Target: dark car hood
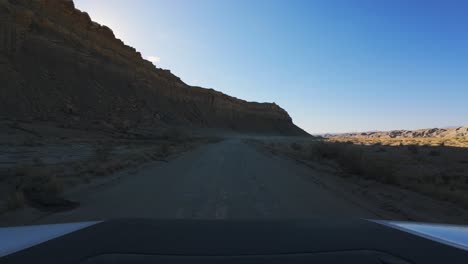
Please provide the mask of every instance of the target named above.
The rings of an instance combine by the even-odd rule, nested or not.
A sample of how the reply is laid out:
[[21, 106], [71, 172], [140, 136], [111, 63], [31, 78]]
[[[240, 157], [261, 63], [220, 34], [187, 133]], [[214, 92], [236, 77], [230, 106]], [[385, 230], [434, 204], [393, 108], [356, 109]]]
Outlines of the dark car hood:
[[468, 263], [467, 239], [468, 229], [462, 226], [355, 219], [319, 219], [268, 221], [256, 220], [187, 220], [117, 219], [117, 220], [0, 228], [1, 262], [12, 263], [182, 263], [267, 263], [275, 262], [302, 263], [367, 263], [463, 263]]

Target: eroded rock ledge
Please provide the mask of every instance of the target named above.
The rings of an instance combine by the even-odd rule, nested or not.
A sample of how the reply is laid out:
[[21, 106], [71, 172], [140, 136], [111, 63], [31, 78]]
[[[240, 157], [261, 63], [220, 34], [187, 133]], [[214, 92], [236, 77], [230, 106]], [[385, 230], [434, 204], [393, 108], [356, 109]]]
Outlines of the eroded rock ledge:
[[294, 125], [288, 113], [276, 104], [247, 102], [216, 91], [187, 85], [169, 71], [157, 68], [150, 62], [142, 58], [141, 54], [115, 37], [111, 29], [92, 21], [88, 14], [76, 9], [72, 1], [64, 0], [0, 0], [0, 80], [2, 84], [0, 91], [0, 115], [9, 118], [20, 118], [67, 122], [105, 122], [115, 127], [156, 126], [171, 125], [227, 128], [243, 131], [275, 133], [292, 135], [305, 134], [303, 130]]

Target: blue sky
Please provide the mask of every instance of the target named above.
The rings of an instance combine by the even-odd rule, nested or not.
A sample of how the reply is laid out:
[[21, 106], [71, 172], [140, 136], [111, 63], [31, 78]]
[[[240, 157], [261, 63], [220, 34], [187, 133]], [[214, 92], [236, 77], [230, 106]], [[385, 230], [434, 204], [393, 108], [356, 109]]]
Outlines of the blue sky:
[[235, 0], [74, 0], [76, 7], [89, 13], [92, 19], [113, 29], [115, 35], [141, 52], [146, 59], [151, 57], [158, 67], [169, 69], [188, 84], [211, 88], [250, 101], [275, 102], [287, 110], [297, 125], [312, 133], [425, 128], [468, 124], [468, 1], [448, 0], [433, 1], [373, 0], [331, 0], [315, 1]]

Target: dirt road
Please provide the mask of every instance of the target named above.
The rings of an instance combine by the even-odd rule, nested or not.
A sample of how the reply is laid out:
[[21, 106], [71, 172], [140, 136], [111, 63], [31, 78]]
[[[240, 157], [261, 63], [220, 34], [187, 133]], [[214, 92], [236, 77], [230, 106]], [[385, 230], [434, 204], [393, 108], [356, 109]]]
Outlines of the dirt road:
[[186, 218], [206, 218], [210, 219], [229, 218], [302, 218], [318, 216], [376, 218], [372, 213], [324, 188], [315, 182], [310, 169], [293, 161], [261, 152], [237, 139], [230, 139], [214, 144], [206, 145], [183, 155], [167, 163], [146, 166], [133, 175], [127, 175], [120, 180], [85, 192], [78, 192], [68, 198], [80, 201], [81, 206], [74, 210], [50, 215], [40, 219], [39, 223], [64, 222], [129, 217]]

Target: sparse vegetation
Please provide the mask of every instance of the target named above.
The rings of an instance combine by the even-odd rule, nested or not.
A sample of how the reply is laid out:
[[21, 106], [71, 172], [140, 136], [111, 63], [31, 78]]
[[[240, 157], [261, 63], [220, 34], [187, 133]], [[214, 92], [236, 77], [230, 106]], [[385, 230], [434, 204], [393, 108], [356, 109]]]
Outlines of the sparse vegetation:
[[24, 191], [52, 191], [57, 193], [61, 191], [60, 183], [58, 184], [55, 176], [57, 167], [53, 169], [50, 167], [30, 166], [26, 166], [21, 170], [17, 171], [17, 175], [19, 175], [17, 189], [20, 189]]
[[103, 143], [99, 144], [98, 142], [98, 144], [95, 148], [95, 154], [96, 160], [102, 162], [106, 161], [109, 157], [110, 153], [112, 150], [112, 145], [108, 143]]
[[338, 167], [341, 171], [340, 175], [348, 177], [352, 176], [398, 186], [422, 193], [441, 200], [450, 201], [468, 207], [468, 163], [461, 158], [468, 156], [468, 148], [458, 148], [424, 143], [421, 141], [417, 144], [410, 144], [406, 141], [396, 143], [389, 145], [384, 141], [380, 144], [373, 141], [371, 145], [366, 142], [336, 141], [318, 140], [314, 139], [309, 141], [289, 143], [267, 143], [262, 145], [273, 153], [281, 153], [297, 159], [309, 162], [316, 162]]
[[327, 141], [332, 142], [351, 142], [354, 144], [375, 145], [398, 146], [406, 146], [410, 145], [421, 146], [425, 145], [427, 146], [431, 146], [464, 147], [468, 147], [468, 137], [459, 136], [457, 137], [433, 137], [399, 138], [377, 137], [370, 137], [348, 136], [335, 136], [326, 139]]
[[22, 191], [16, 191], [12, 193], [6, 198], [6, 206], [7, 210], [12, 210], [24, 207], [25, 205], [25, 200], [24, 195]]
[[292, 149], [297, 151], [302, 149], [302, 146], [299, 144], [295, 142], [291, 144], [291, 147]]
[[415, 145], [409, 145], [407, 148], [410, 153], [414, 154], [418, 154], [419, 150], [417, 146]]
[[[47, 210], [53, 210], [75, 206], [73, 203], [62, 198], [63, 193], [66, 189], [79, 184], [90, 184], [94, 178], [110, 175], [125, 169], [135, 167], [143, 163], [154, 161], [165, 161], [170, 155], [188, 150], [198, 145], [220, 141], [214, 138], [189, 138], [185, 136], [176, 129], [171, 132], [167, 139], [161, 139], [143, 142], [123, 140], [98, 140], [92, 142], [92, 153], [87, 158], [65, 163], [46, 163], [44, 158], [33, 152], [26, 152], [34, 154], [29, 163], [10, 168], [0, 179], [0, 184], [6, 186], [5, 192], [0, 195], [0, 200], [3, 200], [2, 210], [14, 210], [28, 205]], [[32, 143], [27, 145], [36, 146]]]
[[27, 147], [32, 147], [41, 146], [41, 144], [36, 138], [32, 137], [27, 137], [29, 138], [24, 139], [21, 145]]
[[168, 156], [170, 152], [170, 148], [169, 144], [165, 143], [163, 143], [160, 148], [162, 156], [166, 157], [167, 156]]
[[7, 209], [10, 210], [23, 207], [26, 203], [39, 204], [46, 204], [58, 198], [62, 193], [64, 188], [63, 183], [58, 177], [57, 172], [60, 171], [58, 166], [53, 167], [49, 167], [41, 165], [31, 165], [27, 166], [23, 166], [17, 167], [14, 171], [13, 186], [13, 191], [7, 194], [6, 201], [7, 199]]
[[189, 137], [189, 136], [184, 129], [177, 127], [173, 127], [166, 129], [163, 133], [163, 138], [170, 141], [183, 141], [188, 139]]

